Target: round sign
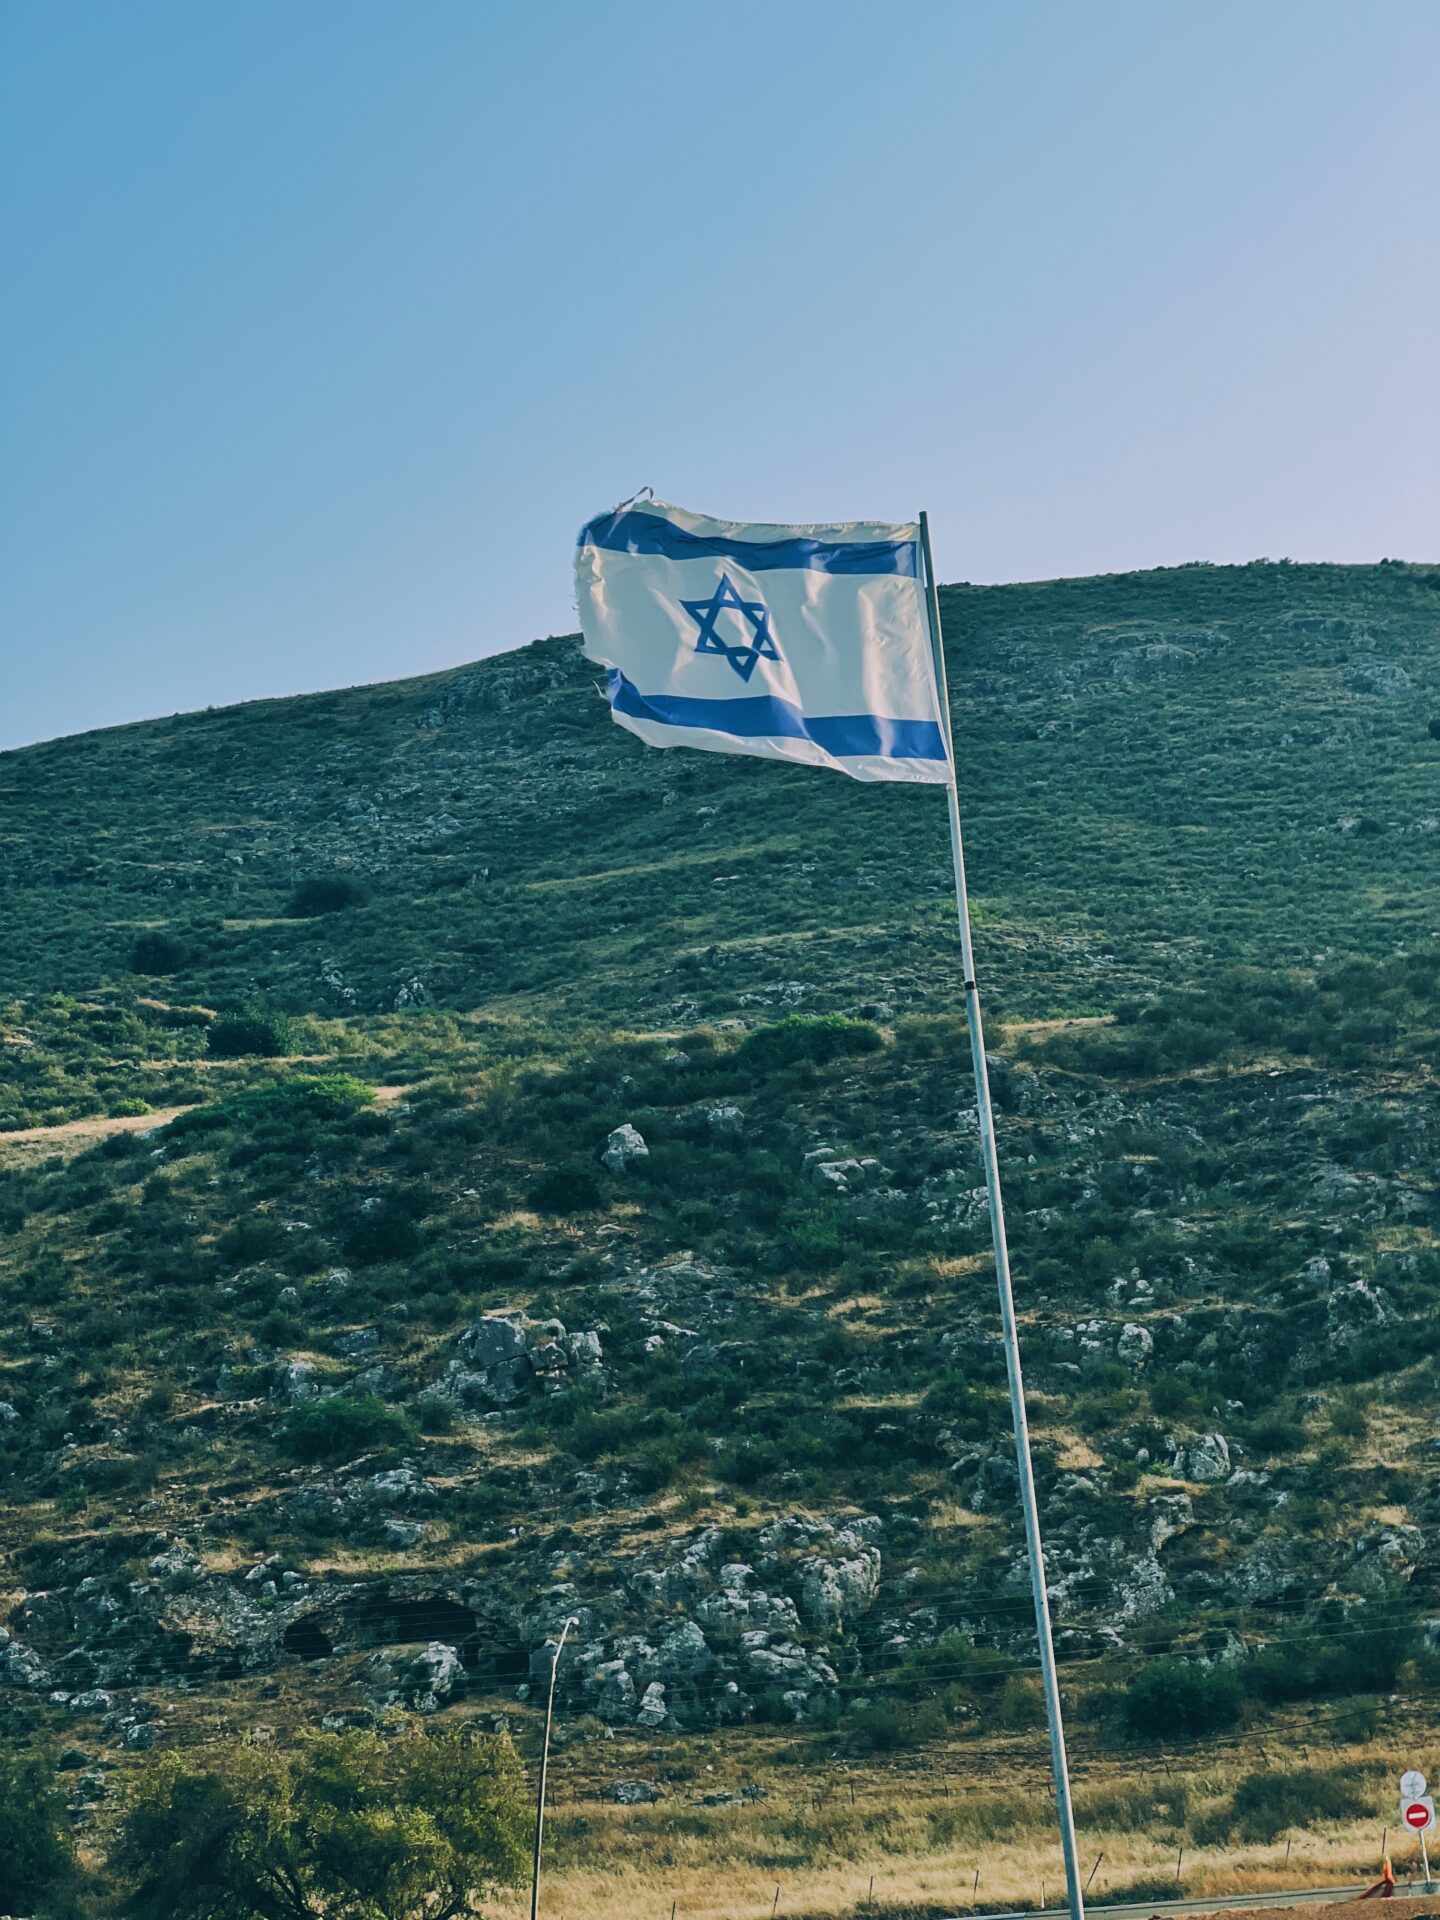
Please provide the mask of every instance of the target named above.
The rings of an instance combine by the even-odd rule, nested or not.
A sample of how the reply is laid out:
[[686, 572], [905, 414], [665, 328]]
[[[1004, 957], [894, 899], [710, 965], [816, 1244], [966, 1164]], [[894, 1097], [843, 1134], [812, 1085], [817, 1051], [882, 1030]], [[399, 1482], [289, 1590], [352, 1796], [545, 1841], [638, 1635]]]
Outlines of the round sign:
[[1425, 1795], [1427, 1783], [1424, 1774], [1417, 1770], [1412, 1769], [1402, 1774], [1400, 1782], [1400, 1792], [1403, 1799], [1416, 1801]]
[[1430, 1807], [1422, 1800], [1417, 1800], [1405, 1805], [1403, 1816], [1406, 1824], [1412, 1829], [1421, 1830], [1428, 1828], [1432, 1817]]

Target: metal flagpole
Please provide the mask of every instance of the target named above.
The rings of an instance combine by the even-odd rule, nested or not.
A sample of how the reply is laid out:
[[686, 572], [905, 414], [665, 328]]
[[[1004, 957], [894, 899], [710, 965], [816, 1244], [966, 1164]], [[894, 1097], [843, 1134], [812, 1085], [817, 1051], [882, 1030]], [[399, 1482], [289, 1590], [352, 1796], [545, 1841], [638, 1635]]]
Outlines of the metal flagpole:
[[947, 791], [968, 1026], [975, 1079], [982, 1154], [989, 1204], [1006, 1363], [1014, 1426], [1020, 1489], [1051, 1746], [1053, 1773], [1071, 1920], [1085, 1920], [1061, 1708], [1032, 1465], [979, 997], [975, 974], [953, 740], [938, 600], [927, 514], [920, 513], [920, 531], [926, 578], [926, 597], [941, 719], [951, 771]]
[[535, 1825], [530, 1920], [537, 1920], [538, 1909], [549, 1750], [558, 1662], [569, 1631], [578, 1621], [572, 1616], [566, 1619], [552, 1658], [539, 1778]]

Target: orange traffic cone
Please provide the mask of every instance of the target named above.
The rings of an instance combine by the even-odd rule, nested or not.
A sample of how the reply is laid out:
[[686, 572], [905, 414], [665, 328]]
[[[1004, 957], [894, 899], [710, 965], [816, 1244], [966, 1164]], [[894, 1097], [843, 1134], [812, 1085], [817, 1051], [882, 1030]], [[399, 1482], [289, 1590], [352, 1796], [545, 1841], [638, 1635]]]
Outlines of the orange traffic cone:
[[1386, 1857], [1383, 1862], [1381, 1878], [1358, 1897], [1366, 1900], [1373, 1897], [1386, 1898], [1393, 1897], [1396, 1881], [1390, 1858]]

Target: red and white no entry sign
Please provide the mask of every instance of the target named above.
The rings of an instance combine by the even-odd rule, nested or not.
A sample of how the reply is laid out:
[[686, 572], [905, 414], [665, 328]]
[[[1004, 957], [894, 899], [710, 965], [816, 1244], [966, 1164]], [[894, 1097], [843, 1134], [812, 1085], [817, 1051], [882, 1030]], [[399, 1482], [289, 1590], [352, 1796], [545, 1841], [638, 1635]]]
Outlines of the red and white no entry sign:
[[1420, 1833], [1434, 1826], [1435, 1819], [1434, 1802], [1429, 1796], [1411, 1800], [1402, 1804], [1402, 1818], [1407, 1827]]

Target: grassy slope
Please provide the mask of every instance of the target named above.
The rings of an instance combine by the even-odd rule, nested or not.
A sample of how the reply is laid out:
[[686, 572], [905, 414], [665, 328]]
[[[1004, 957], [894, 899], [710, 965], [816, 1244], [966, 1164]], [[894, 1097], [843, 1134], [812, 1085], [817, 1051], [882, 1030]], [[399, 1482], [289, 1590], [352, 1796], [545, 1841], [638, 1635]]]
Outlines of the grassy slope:
[[[278, 1546], [298, 1568], [458, 1576], [481, 1561], [520, 1590], [536, 1576], [511, 1529], [537, 1516], [596, 1582], [658, 1539], [713, 1521], [745, 1546], [764, 1519], [800, 1505], [888, 1514], [886, 1587], [853, 1638], [841, 1723], [796, 1747], [814, 1765], [882, 1738], [977, 1738], [999, 1709], [975, 1684], [887, 1670], [878, 1623], [929, 1606], [1011, 1644], [995, 1577], [1016, 1544], [1008, 1515], [972, 1506], [975, 1460], [1005, 1442], [981, 1222], [937, 1230], [924, 1203], [952, 1166], [971, 1184], [948, 859], [939, 797], [696, 755], [654, 756], [610, 726], [569, 641], [552, 641], [451, 675], [122, 728], [0, 757], [6, 938], [0, 957], [0, 1129], [219, 1098], [292, 1078], [294, 1066], [215, 1062], [172, 1007], [262, 1001], [300, 1016], [304, 1053], [405, 1092], [380, 1118], [295, 1125], [233, 1106], [217, 1131], [170, 1145], [34, 1135], [1, 1148], [10, 1463], [18, 1493], [4, 1535], [10, 1590], [140, 1572], [158, 1530], [192, 1538], [212, 1570]], [[1021, 1072], [1006, 1106], [1004, 1147], [1042, 1453], [1086, 1737], [1099, 1763], [1116, 1738], [1106, 1703], [1143, 1662], [1224, 1629], [1258, 1645], [1402, 1523], [1433, 1531], [1424, 1454], [1433, 1428], [1435, 888], [1439, 873], [1440, 573], [1259, 565], [945, 594], [982, 980]], [[274, 1370], [299, 1354], [341, 1384], [345, 1329], [377, 1324], [409, 1420], [463, 1323], [502, 1303], [613, 1329], [605, 1406], [402, 1442], [446, 1493], [422, 1548], [404, 1555], [292, 1529], [279, 1502], [308, 1475], [278, 1436]], [[1188, 1487], [1163, 1464], [1166, 1434], [1223, 1430], [1286, 1499], [1189, 1482], [1197, 1521], [1163, 1552], [1176, 1601], [1107, 1664], [1094, 1637], [1152, 1499]], [[697, 1386], [627, 1346], [640, 1277], [684, 1248], [733, 1277], [733, 1343]], [[872, 1020], [884, 1048], [819, 1066], [757, 1067], [722, 1023], [754, 1027], [799, 1009]], [[885, 1159], [904, 1198], [868, 1222], [804, 1184], [799, 1153], [813, 1140]], [[1155, 1327], [1153, 1367], [1068, 1373], [1054, 1335], [1095, 1313]], [[638, 1117], [653, 1151], [641, 1179], [535, 1206], [542, 1171], [591, 1169], [608, 1126]], [[1329, 1349], [1313, 1259], [1387, 1291], [1396, 1322], [1341, 1354]], [[283, 917], [298, 880], [339, 871], [364, 878], [366, 904], [310, 921]], [[289, 1723], [300, 1705], [283, 1675], [274, 1701], [219, 1686], [204, 1712]], [[135, 936], [168, 930], [187, 956], [165, 979], [128, 971]], [[1290, 1570], [1268, 1616], [1247, 1599], [1237, 1569], [1269, 1552]], [[387, 1250], [359, 1228], [361, 1201], [378, 1194], [414, 1224]], [[311, 1293], [338, 1259], [355, 1277], [343, 1315], [316, 1323]], [[717, 1100], [745, 1109], [743, 1140], [713, 1140], [696, 1117]], [[574, 1472], [597, 1469], [619, 1486], [596, 1515], [574, 1501]], [[611, 1776], [618, 1757], [582, 1744], [567, 1757], [579, 1785]], [[356, 1662], [317, 1669], [326, 1698], [355, 1698]], [[1413, 1595], [1432, 1605], [1433, 1549], [1404, 1563]], [[854, 1719], [859, 1698], [898, 1704], [899, 1725]], [[705, 1736], [732, 1766], [758, 1741], [747, 1734]]]
[[[551, 641], [450, 675], [182, 717], [49, 744], [0, 757], [7, 928], [0, 991], [32, 995], [125, 980], [125, 958], [135, 925], [163, 921], [195, 935], [185, 988], [212, 1002], [256, 987], [298, 1009], [337, 1004], [320, 986], [321, 963], [333, 960], [356, 990], [355, 1010], [378, 1011], [417, 970], [441, 1005], [520, 1009], [545, 1022], [646, 1020], [674, 1011], [686, 956], [718, 948], [725, 977], [705, 982], [704, 1012], [776, 977], [801, 952], [808, 983], [832, 989], [900, 976], [905, 995], [953, 1003], [943, 905], [948, 866], [939, 796], [815, 779], [804, 771], [698, 756], [645, 754], [609, 724], [571, 641]], [[1434, 814], [1437, 576], [1413, 568], [1275, 567], [1182, 570], [1034, 587], [951, 589], [944, 597], [974, 885], [987, 922], [986, 969], [1007, 1005], [1033, 1014], [1106, 999], [1105, 983], [1198, 974], [1220, 957], [1286, 965], [1333, 947], [1383, 953], [1423, 931], [1440, 845], [1421, 825]], [[344, 922], [275, 924], [297, 876], [323, 863], [374, 874], [373, 903]], [[1392, 696], [1351, 691], [1358, 662], [1394, 662], [1414, 683]]]

